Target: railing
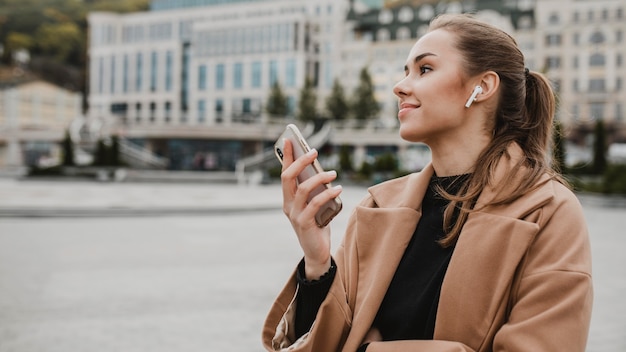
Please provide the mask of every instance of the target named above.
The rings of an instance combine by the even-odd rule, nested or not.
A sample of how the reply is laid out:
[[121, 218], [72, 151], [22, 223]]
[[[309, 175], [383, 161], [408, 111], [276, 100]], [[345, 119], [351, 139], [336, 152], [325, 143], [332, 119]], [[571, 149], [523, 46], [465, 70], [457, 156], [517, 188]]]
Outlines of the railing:
[[[261, 177], [257, 175], [267, 168], [278, 165], [278, 161], [274, 153], [273, 147], [254, 155], [240, 159], [237, 163], [235, 172], [239, 183], [242, 184], [249, 183], [250, 180], [260, 181]], [[313, 134], [314, 130], [314, 124], [307, 124], [301, 131], [303, 135], [307, 140], [308, 144], [313, 148], [320, 148], [330, 139], [332, 128], [331, 123], [325, 123], [317, 133]]]
[[167, 167], [169, 163], [169, 159], [157, 156], [150, 151], [142, 147], [123, 138], [118, 139], [119, 146], [120, 158], [127, 163], [133, 166], [142, 168], [163, 169]]

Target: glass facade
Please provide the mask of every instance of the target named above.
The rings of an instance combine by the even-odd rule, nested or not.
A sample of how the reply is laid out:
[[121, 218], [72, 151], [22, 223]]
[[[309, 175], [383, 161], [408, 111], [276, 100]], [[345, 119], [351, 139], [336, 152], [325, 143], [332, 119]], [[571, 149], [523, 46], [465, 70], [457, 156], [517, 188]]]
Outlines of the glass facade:
[[166, 54], [166, 65], [165, 84], [165, 88], [168, 92], [172, 90], [173, 80], [173, 52], [169, 50]]
[[243, 64], [241, 63], [235, 63], [234, 65], [233, 86], [235, 89], [239, 89], [243, 88]]
[[153, 92], [157, 90], [158, 64], [158, 55], [156, 51], [153, 51], [151, 55], [151, 61], [150, 65], [151, 70], [150, 77], [150, 90]]
[[215, 87], [216, 89], [220, 90], [225, 88], [225, 65], [223, 64], [218, 64], [217, 66], [216, 64], [216, 69], [215, 80], [216, 78]]
[[286, 61], [285, 80], [285, 85], [290, 88], [294, 88], [296, 85], [296, 60], [294, 59], [289, 59]]
[[196, 53], [197, 57], [217, 57], [250, 54], [285, 52], [297, 50], [297, 25], [294, 23], [284, 22], [279, 23], [254, 25], [236, 30], [220, 29], [210, 31], [202, 32], [198, 34]]
[[266, 0], [151, 0], [150, 11], [159, 11], [175, 9], [194, 7], [207, 6], [225, 4], [241, 3], [250, 2], [255, 2], [268, 1]]
[[269, 80], [270, 86], [273, 86], [278, 79], [278, 65], [277, 61], [273, 60], [269, 62]]
[[198, 68], [198, 89], [202, 91], [206, 90], [207, 86], [207, 66], [205, 65], [200, 65]]
[[142, 90], [142, 86], [143, 66], [143, 57], [142, 53], [138, 53], [136, 57], [136, 72], [135, 91], [137, 92], [141, 92]]
[[129, 59], [128, 54], [125, 54], [123, 60], [123, 93], [127, 93], [129, 90], [129, 78], [130, 80], [129, 73]]
[[257, 61], [252, 63], [252, 87], [255, 88], [260, 88], [262, 84], [262, 63]]

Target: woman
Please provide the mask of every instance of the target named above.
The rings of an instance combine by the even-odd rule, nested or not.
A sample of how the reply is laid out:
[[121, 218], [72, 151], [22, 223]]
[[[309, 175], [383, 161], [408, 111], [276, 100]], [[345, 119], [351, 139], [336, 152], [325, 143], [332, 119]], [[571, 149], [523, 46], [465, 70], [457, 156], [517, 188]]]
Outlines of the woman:
[[317, 227], [313, 216], [321, 204], [341, 193], [341, 187], [331, 188], [306, 204], [307, 195], [316, 185], [333, 181], [337, 174], [328, 171], [297, 186], [295, 177], [317, 156], [315, 151], [294, 161], [287, 143], [282, 174], [284, 206], [305, 256], [270, 310], [262, 335], [266, 350], [321, 351], [585, 351], [592, 305], [591, 259], [588, 234], [579, 202], [550, 166], [548, 156], [555, 102], [549, 83], [540, 74], [524, 69], [524, 58], [512, 37], [467, 15], [444, 15], [432, 21], [429, 32], [417, 41], [409, 54], [405, 68], [406, 76], [393, 89], [399, 100], [400, 136], [407, 141], [426, 143], [432, 150], [432, 162], [420, 172], [374, 186], [352, 214], [343, 242], [333, 257], [330, 252], [330, 229]]

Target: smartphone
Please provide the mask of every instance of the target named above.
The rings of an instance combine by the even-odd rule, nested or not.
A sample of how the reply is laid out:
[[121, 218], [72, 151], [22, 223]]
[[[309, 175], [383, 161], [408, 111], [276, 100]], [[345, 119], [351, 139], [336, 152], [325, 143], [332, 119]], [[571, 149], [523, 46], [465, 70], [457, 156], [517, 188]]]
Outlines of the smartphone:
[[[275, 153], [281, 164], [283, 159], [284, 141], [286, 139], [290, 140], [293, 148], [294, 161], [311, 150], [311, 149], [299, 130], [295, 124], [289, 124], [276, 142], [274, 148]], [[315, 221], [319, 227], [324, 227], [341, 211], [342, 207], [341, 198], [337, 197], [325, 203], [315, 215]], [[324, 171], [316, 158], [313, 163], [307, 166], [297, 177], [297, 182], [301, 183], [313, 176]], [[319, 186], [311, 192], [307, 201], [310, 202], [312, 198], [327, 189], [331, 188], [330, 182]]]

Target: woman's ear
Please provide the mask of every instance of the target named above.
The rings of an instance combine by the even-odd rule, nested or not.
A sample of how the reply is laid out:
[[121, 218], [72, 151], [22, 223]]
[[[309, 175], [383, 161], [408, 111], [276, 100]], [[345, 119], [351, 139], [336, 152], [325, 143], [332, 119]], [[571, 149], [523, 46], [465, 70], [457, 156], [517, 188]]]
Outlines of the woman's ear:
[[500, 82], [499, 76], [496, 72], [492, 71], [484, 72], [480, 78], [480, 87], [482, 88], [482, 92], [475, 97], [475, 101], [480, 102], [486, 101], [496, 94], [498, 90]]

